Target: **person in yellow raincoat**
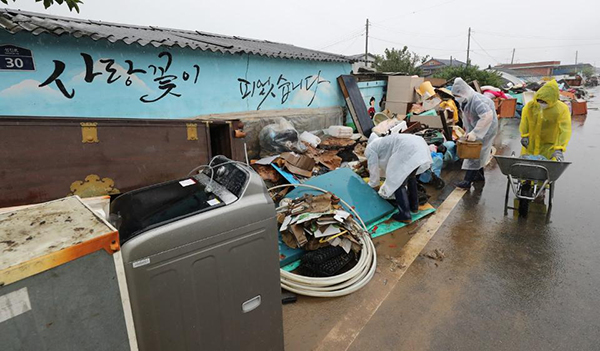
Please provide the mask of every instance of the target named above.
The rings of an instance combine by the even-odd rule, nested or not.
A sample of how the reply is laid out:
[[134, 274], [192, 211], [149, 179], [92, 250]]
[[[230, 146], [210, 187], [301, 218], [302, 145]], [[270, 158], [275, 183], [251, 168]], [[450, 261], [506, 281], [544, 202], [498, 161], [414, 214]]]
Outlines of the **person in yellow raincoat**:
[[565, 151], [571, 136], [571, 117], [568, 106], [559, 100], [559, 89], [556, 81], [552, 80], [539, 89], [532, 100], [524, 107], [520, 126], [522, 150], [521, 155], [541, 155], [549, 159], [555, 159], [558, 161], [563, 161]]

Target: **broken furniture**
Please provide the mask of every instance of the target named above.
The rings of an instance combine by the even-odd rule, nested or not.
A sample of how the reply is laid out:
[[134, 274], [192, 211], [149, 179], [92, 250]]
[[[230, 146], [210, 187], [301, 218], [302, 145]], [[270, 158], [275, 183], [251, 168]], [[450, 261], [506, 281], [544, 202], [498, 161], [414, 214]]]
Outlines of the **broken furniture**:
[[181, 177], [198, 164], [208, 162], [213, 155], [222, 155], [240, 161], [244, 160], [244, 143], [240, 133], [242, 123], [236, 120], [225, 121], [138, 119], [15, 117], [0, 117], [0, 139], [6, 147], [0, 148], [0, 162], [2, 169], [0, 176], [0, 207], [16, 206], [53, 200], [69, 195], [88, 197], [118, 194], [149, 185]]
[[119, 287], [125, 285], [122, 273], [122, 265], [117, 258], [119, 249], [119, 236], [115, 228], [84, 204], [78, 196], [72, 196], [53, 201], [8, 211], [0, 214], [0, 347], [3, 351], [86, 351], [109, 350], [122, 351], [131, 350], [128, 330], [125, 315], [128, 304], [123, 305]]
[[358, 87], [357, 82], [355, 77], [351, 75], [340, 75], [337, 79], [342, 92], [355, 125], [359, 132], [367, 137], [369, 137], [374, 124], [369, 115], [361, 93]]
[[572, 116], [582, 116], [587, 115], [587, 103], [585, 100], [579, 99], [573, 99], [571, 102], [572, 112]]
[[493, 100], [495, 105], [498, 118], [510, 118], [515, 117], [517, 104], [517, 99], [508, 99], [494, 98]]
[[283, 350], [283, 335], [280, 282], [278, 270], [277, 229], [274, 205], [260, 177], [246, 166], [223, 157], [216, 157], [206, 166], [199, 167], [186, 177], [136, 190], [119, 196], [111, 204], [111, 219], [119, 229], [126, 274], [138, 342], [141, 350], [185, 350], [190, 349], [223, 350]]

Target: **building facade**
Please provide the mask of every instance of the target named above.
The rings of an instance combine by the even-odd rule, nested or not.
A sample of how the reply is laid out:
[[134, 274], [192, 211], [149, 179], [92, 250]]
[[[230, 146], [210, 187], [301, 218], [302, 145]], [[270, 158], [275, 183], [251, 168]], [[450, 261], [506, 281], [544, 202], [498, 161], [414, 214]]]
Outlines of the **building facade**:
[[136, 118], [189, 118], [202, 115], [274, 110], [342, 107], [345, 103], [336, 81], [338, 75], [351, 73], [350, 60], [343, 56], [299, 48], [291, 45], [198, 32], [134, 26], [52, 16], [0, 8], [0, 116], [46, 116]]

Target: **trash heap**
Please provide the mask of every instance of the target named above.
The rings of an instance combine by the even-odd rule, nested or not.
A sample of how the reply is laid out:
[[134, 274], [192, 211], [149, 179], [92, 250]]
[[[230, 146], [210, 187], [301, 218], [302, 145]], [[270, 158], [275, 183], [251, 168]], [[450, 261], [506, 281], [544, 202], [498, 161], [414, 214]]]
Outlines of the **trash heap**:
[[[352, 169], [360, 175], [367, 176], [366, 169], [366, 159], [364, 155], [367, 141], [365, 137], [359, 134], [353, 134], [352, 127], [334, 126], [324, 131], [306, 132], [299, 134], [289, 122], [282, 118], [278, 123], [266, 126], [260, 133], [261, 155], [266, 156], [259, 160], [252, 160], [252, 166], [270, 186], [288, 183], [302, 183], [307, 179], [344, 167]], [[289, 189], [284, 189], [277, 199], [282, 198]]]
[[360, 237], [366, 233], [355, 220], [352, 214], [344, 210], [339, 199], [330, 193], [319, 195], [306, 194], [300, 198], [292, 199], [287, 198], [282, 200], [278, 209], [277, 218], [280, 225], [279, 229], [282, 236], [282, 241], [289, 247], [294, 249], [301, 248], [308, 252], [302, 257], [300, 268], [303, 275], [318, 277], [327, 277], [335, 275], [345, 268], [351, 268], [356, 262], [362, 247], [360, 243]]

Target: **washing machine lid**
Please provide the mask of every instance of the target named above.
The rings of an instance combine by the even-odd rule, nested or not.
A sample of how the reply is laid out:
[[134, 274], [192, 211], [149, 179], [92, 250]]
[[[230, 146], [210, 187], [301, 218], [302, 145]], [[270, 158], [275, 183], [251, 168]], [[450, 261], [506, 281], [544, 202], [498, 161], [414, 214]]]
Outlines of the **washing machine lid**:
[[119, 231], [121, 244], [153, 228], [178, 220], [207, 211], [213, 210], [230, 204], [238, 200], [242, 196], [251, 175], [234, 162], [224, 157], [215, 157], [211, 162], [211, 167], [194, 176], [166, 182], [131, 191], [120, 196], [111, 203], [110, 221]]
[[119, 231], [121, 244], [150, 229], [195, 214], [225, 206], [224, 201], [213, 193], [206, 191], [206, 186], [193, 178], [184, 178], [155, 185], [129, 192], [118, 197], [112, 202], [110, 218], [112, 223]]

